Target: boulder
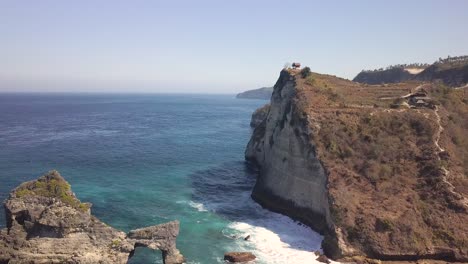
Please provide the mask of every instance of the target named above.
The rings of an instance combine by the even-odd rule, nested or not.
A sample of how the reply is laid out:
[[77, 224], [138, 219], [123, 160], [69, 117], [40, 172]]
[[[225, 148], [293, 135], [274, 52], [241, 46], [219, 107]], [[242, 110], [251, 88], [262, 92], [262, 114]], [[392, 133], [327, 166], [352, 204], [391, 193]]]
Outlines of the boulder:
[[316, 260], [320, 262], [328, 264], [332, 262], [323, 254], [319, 256]]
[[253, 254], [249, 252], [228, 252], [224, 254], [224, 260], [228, 261], [229, 262], [245, 262], [252, 261], [256, 259], [256, 256]]

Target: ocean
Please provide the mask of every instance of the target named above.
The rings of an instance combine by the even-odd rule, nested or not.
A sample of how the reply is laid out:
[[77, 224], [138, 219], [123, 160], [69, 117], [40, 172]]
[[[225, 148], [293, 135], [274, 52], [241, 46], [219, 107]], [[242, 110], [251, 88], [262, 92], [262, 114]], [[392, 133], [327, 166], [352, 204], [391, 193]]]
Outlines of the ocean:
[[[235, 99], [232, 95], [78, 94], [0, 94], [0, 200], [6, 199], [10, 190], [22, 182], [34, 179], [52, 169], [57, 169], [71, 185], [74, 192], [81, 201], [93, 203], [92, 213], [101, 220], [124, 231], [178, 219], [182, 225], [177, 241], [178, 247], [189, 263], [223, 263], [223, 254], [228, 251], [252, 251], [257, 257], [256, 263], [317, 263], [313, 251], [319, 249], [322, 237], [309, 228], [286, 217], [263, 209], [250, 198], [256, 175], [255, 169], [248, 167], [244, 161], [244, 150], [252, 132], [249, 124], [251, 113], [267, 101]], [[130, 263], [162, 263], [160, 252], [139, 248]], [[0, 209], [0, 228], [5, 227], [5, 213]], [[245, 241], [247, 234], [251, 239]]]

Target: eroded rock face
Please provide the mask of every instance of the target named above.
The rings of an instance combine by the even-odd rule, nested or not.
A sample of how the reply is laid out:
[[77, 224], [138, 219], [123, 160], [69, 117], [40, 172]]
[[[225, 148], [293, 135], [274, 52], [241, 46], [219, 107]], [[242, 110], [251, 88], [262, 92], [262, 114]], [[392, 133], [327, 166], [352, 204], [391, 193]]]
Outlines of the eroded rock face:
[[262, 168], [253, 192], [252, 197], [258, 202], [271, 210], [280, 212], [296, 218], [322, 232], [326, 231], [332, 226], [329, 220], [329, 210], [326, 186], [327, 178], [320, 162], [316, 157], [309, 140], [310, 130], [305, 119], [301, 120], [293, 103], [293, 99], [296, 94], [296, 87], [295, 78], [286, 71], [282, 71], [278, 81], [275, 85], [271, 101], [271, 106], [267, 116], [261, 124], [257, 126], [247, 147], [245, 154], [247, 160], [256, 163]]
[[255, 110], [251, 117], [250, 127], [254, 128], [261, 124], [263, 121], [267, 116], [270, 108], [270, 104], [267, 104]]
[[179, 230], [179, 223], [175, 221], [168, 223], [130, 231], [128, 235], [105, 224], [91, 214], [89, 203], [81, 203], [73, 193], [70, 186], [57, 171], [52, 171], [36, 180], [24, 183], [12, 191], [4, 206], [6, 212], [7, 228], [0, 230], [0, 263], [126, 263], [133, 254], [135, 247], [142, 246], [161, 250], [166, 264], [183, 263], [184, 259], [176, 247], [176, 240]]

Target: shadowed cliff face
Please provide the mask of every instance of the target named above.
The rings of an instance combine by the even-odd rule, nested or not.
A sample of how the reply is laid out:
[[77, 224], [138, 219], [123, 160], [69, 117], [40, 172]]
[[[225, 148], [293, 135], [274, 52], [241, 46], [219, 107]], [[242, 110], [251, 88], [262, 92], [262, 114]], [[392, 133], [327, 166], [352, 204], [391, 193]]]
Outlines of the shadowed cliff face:
[[311, 132], [304, 117], [299, 111], [293, 101], [296, 94], [296, 79], [284, 70], [275, 86], [271, 101], [271, 105], [266, 119], [255, 129], [246, 151], [246, 159], [260, 165], [262, 169], [254, 189], [252, 196], [259, 203], [275, 211], [284, 212], [310, 225], [323, 234], [332, 225], [329, 221], [328, 200], [326, 192], [326, 177], [323, 169], [313, 150], [313, 146], [309, 144], [308, 136]]
[[270, 105], [268, 104], [265, 105], [255, 110], [251, 117], [250, 127], [254, 128], [261, 124], [263, 121], [267, 116], [270, 109]]
[[[323, 246], [325, 253], [334, 258], [347, 258], [361, 256], [386, 260], [440, 259], [450, 261], [468, 261], [468, 188], [464, 158], [468, 145], [459, 140], [460, 133], [468, 133], [466, 119], [461, 121], [461, 113], [468, 113], [466, 92], [459, 89], [447, 89], [437, 84], [424, 84], [413, 82], [382, 86], [366, 86], [332, 76], [315, 74], [303, 79], [296, 70], [282, 71], [273, 91], [270, 109], [266, 119], [256, 127], [245, 151], [246, 160], [259, 165], [260, 171], [252, 196], [260, 204], [272, 210], [286, 214], [303, 222], [325, 235]], [[423, 86], [436, 103], [437, 107], [409, 107], [391, 108], [392, 102]]]
[[179, 225], [177, 221], [130, 231], [128, 235], [101, 222], [90, 213], [91, 204], [80, 202], [73, 193], [70, 186], [57, 171], [52, 171], [34, 181], [25, 182], [11, 192], [9, 198], [5, 201], [4, 206], [6, 212], [7, 228], [0, 230], [0, 263], [126, 263], [133, 254], [135, 247], [141, 246], [161, 250], [165, 263], [182, 263], [184, 259], [177, 249], [175, 241], [179, 231]]

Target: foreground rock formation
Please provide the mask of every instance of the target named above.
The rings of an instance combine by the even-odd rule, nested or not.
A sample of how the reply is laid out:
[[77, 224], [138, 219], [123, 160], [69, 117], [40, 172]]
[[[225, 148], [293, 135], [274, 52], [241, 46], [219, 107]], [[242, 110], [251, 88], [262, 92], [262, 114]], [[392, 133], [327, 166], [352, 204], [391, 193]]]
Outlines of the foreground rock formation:
[[136, 247], [145, 247], [161, 250], [165, 264], [183, 263], [184, 259], [176, 247], [176, 240], [179, 230], [179, 223], [175, 221], [130, 231], [128, 234], [113, 228], [100, 221], [95, 217], [91, 215], [91, 204], [80, 202], [73, 193], [70, 186], [57, 171], [52, 171], [34, 181], [25, 182], [11, 192], [9, 197], [4, 204], [6, 214], [7, 228], [0, 230], [0, 263], [126, 263], [133, 254]]
[[[313, 74], [304, 78], [295, 70], [283, 70], [274, 88], [269, 111], [266, 117], [255, 129], [246, 149], [246, 160], [259, 166], [260, 172], [251, 197], [268, 209], [288, 215], [305, 223], [325, 236], [322, 246], [327, 255], [335, 259], [354, 259], [371, 258], [383, 260], [413, 260], [425, 259], [468, 262], [468, 142], [466, 138], [468, 131], [468, 92], [462, 89], [448, 89], [436, 84], [412, 82], [383, 86], [363, 85], [329, 75]], [[424, 89], [436, 103], [438, 107], [390, 108], [393, 102], [418, 89]]]

